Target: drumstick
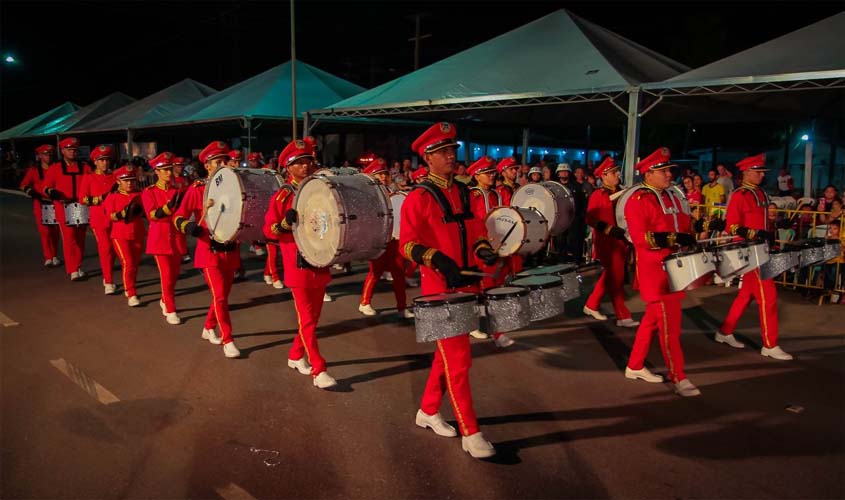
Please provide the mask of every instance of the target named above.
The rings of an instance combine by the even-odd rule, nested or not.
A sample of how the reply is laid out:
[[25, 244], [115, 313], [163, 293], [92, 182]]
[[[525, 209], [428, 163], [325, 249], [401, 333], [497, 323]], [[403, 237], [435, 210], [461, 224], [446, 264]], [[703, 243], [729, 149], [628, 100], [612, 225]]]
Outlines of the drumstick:
[[735, 236], [723, 236], [721, 237], [716, 237], [707, 239], [697, 240], [696, 244], [697, 243], [706, 243], [719, 241], [730, 240], [735, 238]]
[[495, 275], [493, 274], [476, 271], [466, 270], [461, 270], [460, 273], [461, 275], [468, 276], [490, 277], [494, 277]]
[[515, 229], [516, 225], [516, 222], [514, 222], [511, 227], [502, 239], [498, 246], [497, 247], [494, 251], [497, 255], [499, 251], [503, 246], [505, 242]]

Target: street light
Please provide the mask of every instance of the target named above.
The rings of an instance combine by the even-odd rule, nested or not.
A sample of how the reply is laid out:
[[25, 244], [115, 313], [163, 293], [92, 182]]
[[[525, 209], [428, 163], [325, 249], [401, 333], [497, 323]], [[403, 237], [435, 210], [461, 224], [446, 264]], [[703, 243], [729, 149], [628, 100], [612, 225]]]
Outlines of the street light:
[[809, 139], [809, 135], [807, 134], [805, 134], [801, 136], [801, 140], [804, 141], [808, 141]]
[[4, 59], [5, 62], [11, 64], [17, 62], [13, 55], [9, 54], [7, 54]]

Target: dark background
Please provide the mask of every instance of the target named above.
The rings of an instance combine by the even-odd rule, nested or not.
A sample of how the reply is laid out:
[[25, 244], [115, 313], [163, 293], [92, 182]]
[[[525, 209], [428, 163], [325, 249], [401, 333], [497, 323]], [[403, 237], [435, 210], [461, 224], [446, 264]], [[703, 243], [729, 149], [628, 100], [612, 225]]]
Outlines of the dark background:
[[[290, 59], [290, 9], [288, 1], [186, 2], [3, 1], [0, 5], [0, 52], [13, 54], [19, 63], [0, 66], [0, 129], [5, 129], [68, 100], [83, 106], [117, 90], [139, 99], [188, 76], [219, 90]], [[296, 4], [298, 59], [369, 88], [413, 70], [413, 44], [407, 40], [414, 35], [413, 13], [423, 12], [422, 33], [433, 35], [422, 42], [421, 67], [539, 18], [561, 7], [693, 68], [706, 64], [820, 20], [841, 11], [842, 3], [750, 2], [741, 3], [659, 2], [564, 2], [560, 1], [378, 2], [299, 0]]]

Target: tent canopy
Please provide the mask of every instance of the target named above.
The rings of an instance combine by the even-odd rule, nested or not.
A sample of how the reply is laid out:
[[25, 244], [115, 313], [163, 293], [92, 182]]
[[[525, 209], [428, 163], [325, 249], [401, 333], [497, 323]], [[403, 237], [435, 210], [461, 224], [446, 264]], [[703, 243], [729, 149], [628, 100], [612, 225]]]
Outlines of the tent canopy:
[[62, 134], [74, 127], [82, 127], [91, 122], [115, 110], [123, 107], [135, 101], [135, 99], [119, 92], [115, 92], [99, 100], [84, 107], [69, 115], [52, 120], [27, 132], [26, 136], [37, 136]]
[[160, 119], [190, 104], [216, 93], [216, 90], [192, 79], [185, 79], [160, 91], [150, 95], [84, 124], [72, 127], [69, 132], [113, 131], [139, 127]]
[[6, 140], [27, 135], [29, 131], [51, 121], [60, 119], [73, 113], [79, 109], [77, 105], [68, 101], [31, 119], [8, 129], [0, 133], [0, 140]]
[[[173, 113], [149, 122], [146, 126], [168, 126], [202, 122], [213, 122], [246, 118], [291, 119], [291, 63], [289, 61], [187, 106]], [[298, 60], [296, 66], [297, 96], [297, 114], [301, 117], [302, 113], [310, 109], [323, 107], [361, 92], [366, 89]]]

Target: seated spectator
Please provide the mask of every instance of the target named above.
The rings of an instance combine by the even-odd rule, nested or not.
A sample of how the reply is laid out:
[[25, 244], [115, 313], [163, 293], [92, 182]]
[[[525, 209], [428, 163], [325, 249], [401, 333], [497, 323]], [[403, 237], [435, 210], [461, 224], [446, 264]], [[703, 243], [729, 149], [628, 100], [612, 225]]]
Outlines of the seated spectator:
[[[845, 234], [841, 233], [842, 220], [837, 220], [829, 225], [828, 231], [826, 237], [829, 239], [839, 239], [842, 245], [842, 249], [839, 256], [825, 262], [823, 269], [823, 273], [824, 279], [823, 286], [826, 291], [832, 292], [837, 289], [841, 290], [843, 286], [843, 278], [842, 274], [845, 269], [845, 238]], [[845, 304], [844, 298], [839, 293], [831, 293], [831, 303], [836, 303]]]
[[793, 179], [785, 168], [780, 170], [780, 174], [777, 178], [779, 196], [790, 196], [794, 188], [794, 184]]

